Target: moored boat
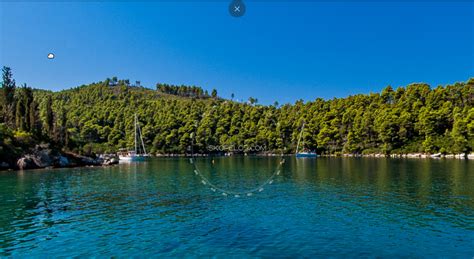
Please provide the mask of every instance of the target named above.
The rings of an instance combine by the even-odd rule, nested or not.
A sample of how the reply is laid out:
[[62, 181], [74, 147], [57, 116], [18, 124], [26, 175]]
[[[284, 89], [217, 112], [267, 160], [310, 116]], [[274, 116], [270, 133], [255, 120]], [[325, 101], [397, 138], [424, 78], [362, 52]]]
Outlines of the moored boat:
[[317, 153], [313, 152], [298, 152], [300, 153], [296, 153], [296, 157], [299, 158], [308, 158], [317, 157]]
[[[139, 124], [137, 115], [135, 113], [134, 122], [134, 150], [120, 149], [118, 153], [116, 154], [119, 156], [119, 160], [122, 161], [127, 162], [138, 161], [142, 161], [147, 157], [149, 156], [146, 151], [146, 150], [142, 136], [141, 129]], [[139, 145], [138, 141], [138, 137], [140, 140], [140, 144], [142, 145]], [[144, 153], [140, 153], [140, 151], [142, 152]]]
[[305, 124], [303, 123], [302, 127], [298, 141], [296, 152], [295, 156], [298, 158], [313, 158], [317, 157], [317, 153], [307, 150], [304, 147], [304, 138], [303, 140], [302, 144], [301, 142], [302, 150], [303, 151], [299, 151], [300, 143], [303, 135], [304, 129]]

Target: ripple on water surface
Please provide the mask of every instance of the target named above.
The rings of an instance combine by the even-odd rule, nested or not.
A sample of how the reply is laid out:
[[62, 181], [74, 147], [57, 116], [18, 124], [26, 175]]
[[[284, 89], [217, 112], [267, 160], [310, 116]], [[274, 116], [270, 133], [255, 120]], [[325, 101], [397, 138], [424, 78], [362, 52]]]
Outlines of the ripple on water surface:
[[[236, 198], [215, 193], [203, 186], [187, 159], [153, 159], [147, 162], [106, 168], [79, 168], [0, 173], [0, 256], [89, 256], [98, 255], [109, 256], [134, 254], [172, 256], [260, 256], [265, 257], [298, 256], [450, 256], [471, 258], [474, 254], [474, 166], [472, 161], [335, 158], [300, 160], [288, 158], [280, 176], [262, 192]], [[264, 180], [264, 172], [255, 178], [255, 165], [262, 163], [262, 168], [269, 167], [269, 158], [247, 158], [231, 162], [239, 176], [209, 172], [213, 183], [236, 187], [250, 183], [257, 184]], [[228, 168], [216, 168], [223, 172]]]

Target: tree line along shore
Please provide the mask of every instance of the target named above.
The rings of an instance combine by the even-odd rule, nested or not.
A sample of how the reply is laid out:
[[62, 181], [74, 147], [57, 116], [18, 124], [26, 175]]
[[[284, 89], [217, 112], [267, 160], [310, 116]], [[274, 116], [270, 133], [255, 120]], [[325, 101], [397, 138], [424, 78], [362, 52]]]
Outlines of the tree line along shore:
[[302, 138], [306, 149], [316, 151], [319, 155], [418, 157], [436, 155], [448, 157], [462, 156], [470, 158], [474, 145], [474, 78], [449, 85], [433, 87], [427, 84], [419, 83], [395, 88], [388, 86], [378, 93], [352, 95], [344, 98], [321, 99], [305, 102], [299, 100], [292, 104], [261, 105], [256, 98], [251, 97], [245, 102], [234, 100], [234, 93], [227, 99], [220, 97], [214, 88], [210, 93], [199, 86], [179, 86], [158, 83], [154, 89], [144, 87], [138, 82], [132, 85], [129, 80], [113, 78], [56, 92], [32, 88], [26, 85], [16, 85], [11, 68], [3, 67], [0, 100], [1, 111], [0, 122], [0, 164], [12, 168], [17, 167], [18, 159], [38, 151], [38, 145], [48, 144], [50, 149], [61, 154], [74, 154], [87, 157], [95, 157], [99, 154], [115, 153], [119, 148], [133, 148], [133, 114], [137, 114], [146, 148], [153, 154], [187, 154], [191, 145], [197, 154], [212, 153], [206, 147], [220, 145], [265, 146], [268, 153], [294, 153], [302, 124], [306, 126]]

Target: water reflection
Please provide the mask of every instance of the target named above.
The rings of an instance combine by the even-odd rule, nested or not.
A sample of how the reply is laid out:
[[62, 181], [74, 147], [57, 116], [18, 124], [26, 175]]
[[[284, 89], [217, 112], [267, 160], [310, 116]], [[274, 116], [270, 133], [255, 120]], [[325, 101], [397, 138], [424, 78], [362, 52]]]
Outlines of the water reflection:
[[474, 167], [472, 162], [461, 160], [416, 160], [402, 159], [360, 158], [343, 159], [335, 158], [320, 158], [309, 160], [293, 160], [287, 169], [289, 180], [302, 184], [308, 184], [315, 189], [331, 187], [331, 193], [339, 195], [342, 200], [346, 197], [354, 202], [360, 199], [363, 206], [372, 203], [377, 203], [383, 206], [398, 206], [407, 215], [421, 217], [419, 223], [425, 223], [430, 220], [426, 216], [432, 216], [446, 220], [454, 226], [474, 230]]
[[[223, 256], [229, 253], [235, 256], [276, 256], [286, 251], [286, 255], [323, 255], [352, 253], [363, 250], [368, 255], [392, 256], [397, 255], [468, 255], [474, 241], [474, 165], [473, 161], [443, 160], [345, 158], [287, 159], [280, 177], [262, 193], [251, 197], [235, 198], [218, 196], [202, 186], [200, 179], [193, 174], [193, 168], [186, 159], [168, 158], [139, 163], [122, 164], [114, 167], [43, 170], [0, 173], [0, 256], [36, 254], [47, 256], [71, 255], [76, 256], [90, 256], [100, 252], [103, 256], [143, 254], [170, 256], [184, 256], [196, 250], [200, 256]], [[278, 158], [225, 158], [211, 166], [222, 174], [208, 172], [213, 181], [229, 184], [234, 187], [261, 181], [274, 164], [278, 163]], [[426, 245], [424, 254], [412, 253], [421, 242]], [[434, 244], [442, 241], [446, 246], [442, 249]]]

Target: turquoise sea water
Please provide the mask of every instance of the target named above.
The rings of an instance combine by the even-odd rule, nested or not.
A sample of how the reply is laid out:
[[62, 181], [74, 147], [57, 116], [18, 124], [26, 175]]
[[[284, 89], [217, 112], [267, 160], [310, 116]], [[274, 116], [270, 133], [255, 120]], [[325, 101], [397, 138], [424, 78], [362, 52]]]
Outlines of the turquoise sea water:
[[[114, 167], [37, 170], [18, 172], [0, 172], [0, 256], [128, 256], [132, 255], [178, 257], [288, 257], [292, 256], [379, 257], [449, 257], [472, 258], [474, 254], [474, 162], [461, 160], [443, 160], [347, 158], [287, 159], [278, 175], [274, 174], [280, 158], [232, 157], [197, 160], [199, 174], [194, 173], [194, 167], [186, 158], [170, 158], [152, 159], [146, 162], [120, 165]], [[232, 193], [242, 193], [237, 198], [233, 195], [223, 195], [220, 189]], [[213, 191], [211, 186], [217, 186], [220, 190]]]

